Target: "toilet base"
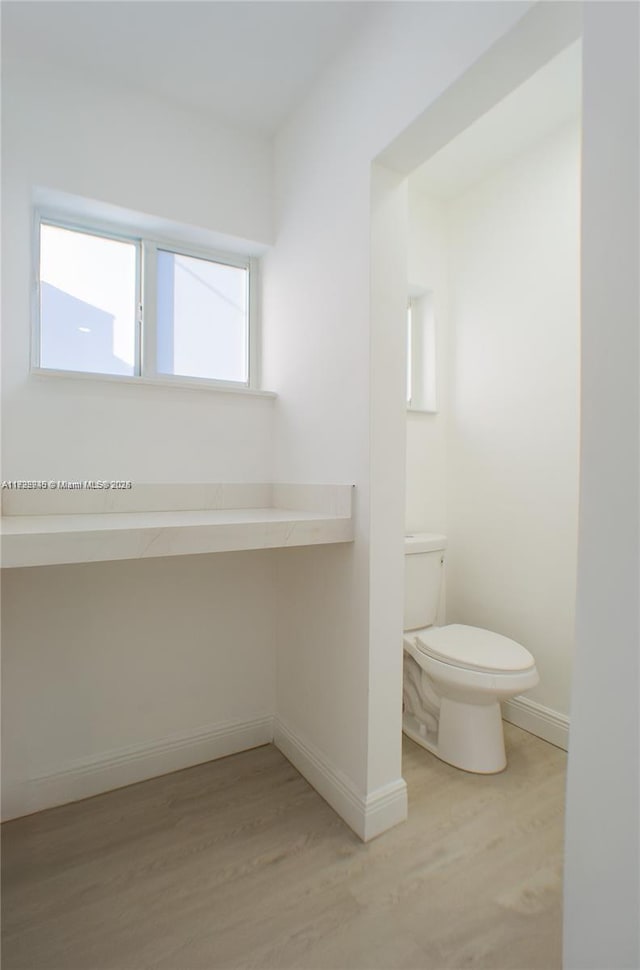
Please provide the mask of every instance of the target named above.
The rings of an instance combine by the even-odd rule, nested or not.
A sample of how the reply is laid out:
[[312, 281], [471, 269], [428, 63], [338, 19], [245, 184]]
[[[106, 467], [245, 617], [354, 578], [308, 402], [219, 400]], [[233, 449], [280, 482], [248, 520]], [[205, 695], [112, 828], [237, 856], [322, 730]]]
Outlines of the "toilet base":
[[440, 706], [437, 735], [431, 731], [410, 712], [403, 712], [403, 731], [407, 736], [443, 761], [455, 767], [472, 773], [493, 774], [503, 771], [506, 766], [506, 757], [500, 704], [496, 700], [492, 703], [474, 704], [443, 697]]

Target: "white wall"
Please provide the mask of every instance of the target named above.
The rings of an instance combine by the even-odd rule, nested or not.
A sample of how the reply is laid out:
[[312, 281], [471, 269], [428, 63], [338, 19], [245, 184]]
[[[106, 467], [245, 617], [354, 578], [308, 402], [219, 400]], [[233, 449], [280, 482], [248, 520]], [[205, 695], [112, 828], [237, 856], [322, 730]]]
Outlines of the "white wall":
[[572, 730], [569, 759], [566, 837], [564, 966], [569, 970], [635, 970], [640, 964], [639, 914], [640, 910], [639, 647], [638, 441], [639, 338], [638, 331], [640, 246], [639, 235], [639, 15], [637, 4], [593, 3], [585, 4], [583, 51], [582, 351], [582, 431], [580, 528], [575, 667], [572, 697]]
[[535, 655], [541, 683], [526, 695], [556, 713], [568, 715], [573, 645], [577, 535], [579, 414], [579, 195], [580, 135], [577, 123], [551, 135], [450, 204], [450, 221], [449, 422], [448, 426], [447, 619], [493, 629], [524, 644]]
[[[389, 771], [401, 763], [402, 715], [398, 699], [402, 691], [402, 665], [397, 661], [401, 648], [397, 640], [402, 613], [398, 608], [404, 601], [404, 569], [390, 569], [390, 564], [402, 566], [404, 553], [402, 491], [396, 487], [406, 460], [405, 439], [397, 431], [402, 425], [405, 409], [404, 377], [406, 366], [405, 341], [397, 336], [406, 332], [406, 278], [408, 223], [407, 181], [400, 176], [375, 163], [372, 167], [371, 190], [371, 298], [370, 444], [369, 622], [370, 640], [368, 698], [368, 723], [369, 727], [367, 772], [368, 784], [372, 790], [383, 789], [394, 778]], [[399, 807], [404, 818], [407, 810], [405, 793]], [[382, 590], [388, 609], [380, 600]]]
[[[402, 539], [404, 508], [404, 412], [402, 372], [393, 377], [403, 360], [404, 304], [391, 295], [386, 318], [370, 321], [371, 271], [379, 267], [380, 249], [370, 268], [370, 169], [375, 156], [491, 44], [527, 10], [527, 4], [379, 4], [371, 24], [349, 51], [328, 70], [276, 140], [277, 244], [265, 267], [265, 372], [268, 384], [277, 387], [276, 476], [285, 479], [352, 481], [357, 484], [357, 537], [353, 549], [325, 550], [321, 558], [302, 551], [282, 564], [278, 640], [278, 712], [294, 734], [311, 742], [324, 760], [361, 793], [368, 795], [396, 782], [401, 773], [399, 731], [401, 697]], [[402, 197], [387, 198], [389, 223], [401, 222]], [[380, 409], [385, 401], [391, 408], [387, 419], [381, 420]], [[391, 271], [388, 293], [395, 294], [395, 270]], [[369, 530], [380, 519], [381, 531]]]
[[[274, 714], [275, 697], [273, 564], [268, 552], [215, 555], [4, 570], [2, 580], [3, 716], [3, 818], [18, 815], [84, 794], [89, 794], [211, 757], [215, 752], [200, 749], [199, 735]], [[132, 745], [140, 750], [131, 777], [114, 771], [113, 761], [128, 759]], [[174, 761], [170, 743], [181, 738], [183, 761]], [[77, 791], [77, 774], [84, 769], [89, 787]], [[53, 799], [41, 776], [55, 776]], [[220, 753], [235, 750], [233, 738]], [[167, 745], [158, 759], [154, 749]]]
[[408, 275], [409, 285], [433, 291], [436, 334], [436, 355], [438, 410], [435, 414], [407, 411], [406, 430], [407, 440], [405, 529], [407, 533], [425, 531], [446, 533], [447, 522], [446, 451], [446, 435], [448, 404], [447, 357], [448, 345], [448, 265], [447, 204], [441, 200], [432, 198], [416, 189], [409, 178], [409, 216]]
[[[267, 398], [29, 375], [31, 212], [33, 186], [44, 187], [264, 245], [271, 241], [272, 174], [270, 145], [266, 141], [222, 127], [132, 91], [102, 87], [31, 64], [17, 65], [3, 62], [3, 450], [2, 479], [129, 479], [135, 482], [270, 481], [272, 476], [273, 401]], [[4, 814], [15, 814], [92, 791], [79, 783], [107, 788], [228, 751], [233, 739], [201, 735], [274, 712], [275, 676], [273, 562], [262, 552], [232, 555], [6, 571], [3, 577], [3, 718]], [[47, 789], [33, 780], [41, 775], [58, 776]]]
[[485, 626], [523, 642], [535, 654], [541, 674], [541, 685], [526, 695], [565, 718], [569, 712], [577, 553], [579, 310], [579, 131], [576, 123], [550, 135], [451, 202], [433, 199], [414, 187], [410, 194], [409, 279], [435, 291], [439, 334], [438, 360], [440, 412], [436, 415], [407, 415], [407, 531], [438, 530], [448, 534], [447, 575], [447, 621]]
[[267, 399], [230, 397], [174, 388], [170, 390], [29, 375], [33, 187], [52, 189], [263, 244], [271, 242], [271, 149], [267, 142], [190, 115], [153, 98], [114, 86], [108, 88], [31, 63], [15, 64], [3, 63], [2, 108], [3, 288], [3, 477], [19, 479], [124, 478], [143, 482], [264, 480], [270, 478], [273, 404]]

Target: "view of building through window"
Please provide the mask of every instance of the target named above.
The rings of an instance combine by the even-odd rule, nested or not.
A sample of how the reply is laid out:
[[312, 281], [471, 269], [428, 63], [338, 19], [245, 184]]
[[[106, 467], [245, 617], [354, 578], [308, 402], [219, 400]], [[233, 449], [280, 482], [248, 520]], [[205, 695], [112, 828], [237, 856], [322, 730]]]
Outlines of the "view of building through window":
[[[248, 385], [249, 381], [249, 262], [234, 265], [215, 258], [190, 255], [137, 238], [117, 238], [42, 221], [40, 228], [40, 300], [39, 367], [108, 375], [184, 377]], [[139, 306], [141, 333], [137, 332], [136, 319]]]
[[157, 323], [158, 373], [246, 383], [248, 379], [247, 313], [248, 307], [248, 271], [243, 268], [158, 250], [157, 255]]
[[135, 371], [137, 247], [135, 243], [113, 239], [42, 223], [40, 238], [40, 367], [119, 375], [133, 375]]

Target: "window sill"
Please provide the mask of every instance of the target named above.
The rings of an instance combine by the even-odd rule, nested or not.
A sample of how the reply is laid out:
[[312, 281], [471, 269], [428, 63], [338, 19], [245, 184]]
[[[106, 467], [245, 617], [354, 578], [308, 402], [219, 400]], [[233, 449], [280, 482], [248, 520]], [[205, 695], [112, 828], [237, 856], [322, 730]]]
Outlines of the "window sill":
[[58, 370], [34, 367], [30, 372], [31, 376], [59, 379], [106, 382], [134, 386], [147, 386], [159, 388], [185, 389], [235, 395], [275, 399], [278, 395], [274, 392], [195, 378], [180, 378], [162, 377], [152, 378], [136, 376], [114, 375], [77, 371]]

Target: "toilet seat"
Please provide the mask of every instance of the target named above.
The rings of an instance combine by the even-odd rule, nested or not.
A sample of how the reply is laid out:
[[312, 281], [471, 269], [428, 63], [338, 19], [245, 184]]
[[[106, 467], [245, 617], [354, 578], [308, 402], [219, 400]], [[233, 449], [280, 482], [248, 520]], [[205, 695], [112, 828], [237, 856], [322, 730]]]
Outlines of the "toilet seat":
[[459, 668], [487, 673], [521, 673], [535, 668], [535, 660], [528, 650], [519, 643], [501, 635], [480, 628], [459, 624], [452, 624], [441, 627], [429, 627], [414, 632], [414, 644], [419, 652], [441, 662]]

